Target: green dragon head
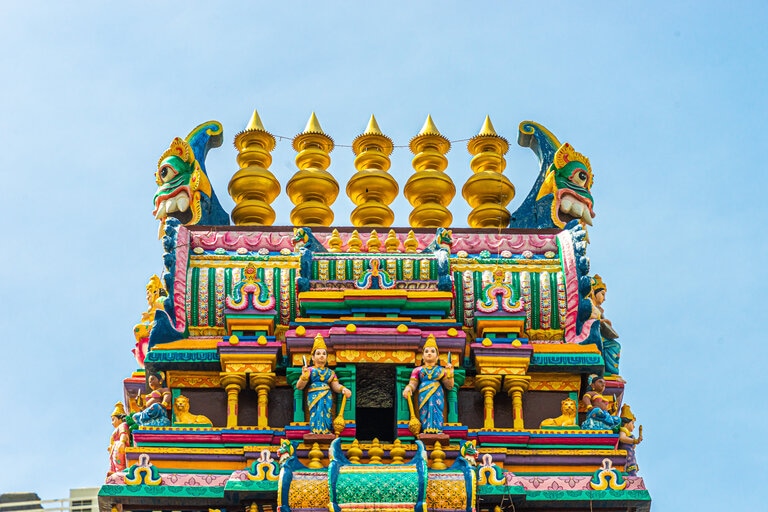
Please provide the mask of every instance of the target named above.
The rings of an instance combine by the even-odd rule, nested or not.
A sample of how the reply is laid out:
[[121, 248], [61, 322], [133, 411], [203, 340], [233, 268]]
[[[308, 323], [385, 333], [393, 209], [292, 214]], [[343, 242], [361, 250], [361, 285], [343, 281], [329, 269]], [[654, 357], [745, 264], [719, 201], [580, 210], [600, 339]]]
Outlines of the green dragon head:
[[577, 219], [591, 226], [594, 215], [592, 194], [590, 193], [593, 182], [593, 176], [589, 160], [583, 155], [575, 151], [569, 143], [565, 143], [556, 152], [552, 163], [548, 169], [543, 183], [536, 198], [537, 201], [550, 194], [554, 195], [551, 206], [551, 217], [554, 224], [562, 229], [569, 221]]
[[196, 158], [190, 145], [185, 141], [177, 137], [172, 142], [168, 150], [163, 153], [159, 160], [155, 176], [158, 187], [154, 197], [155, 208], [153, 214], [158, 220], [163, 220], [168, 217], [174, 217], [186, 225], [199, 223], [202, 216], [201, 194], [211, 197], [211, 184]]

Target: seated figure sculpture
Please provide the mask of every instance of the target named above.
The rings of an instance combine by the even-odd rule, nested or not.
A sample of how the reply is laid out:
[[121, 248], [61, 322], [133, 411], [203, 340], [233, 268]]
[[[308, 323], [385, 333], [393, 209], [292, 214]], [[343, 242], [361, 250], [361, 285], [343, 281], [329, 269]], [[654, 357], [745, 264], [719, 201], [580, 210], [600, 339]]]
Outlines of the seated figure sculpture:
[[454, 383], [454, 376], [452, 364], [449, 360], [444, 368], [439, 363], [439, 354], [434, 335], [430, 334], [425, 343], [423, 349], [422, 366], [417, 367], [412, 371], [409, 382], [404, 389], [402, 395], [405, 399], [410, 400], [413, 393], [418, 390], [418, 408], [422, 431], [426, 434], [439, 434], [443, 432], [445, 397], [443, 387], [448, 390], [452, 390]]
[[617, 430], [621, 423], [621, 419], [617, 416], [611, 414], [611, 409], [616, 405], [602, 394], [605, 389], [605, 381], [602, 376], [594, 375], [590, 375], [589, 382], [591, 389], [584, 394], [582, 401], [588, 411], [585, 421], [581, 424], [581, 428], [585, 430]]
[[561, 415], [555, 418], [548, 418], [543, 420], [540, 425], [541, 428], [545, 427], [560, 426], [577, 426], [576, 414], [577, 412], [577, 405], [575, 401], [569, 397], [561, 401]]
[[605, 363], [605, 371], [606, 375], [618, 375], [621, 346], [617, 340], [619, 336], [614, 329], [610, 320], [605, 318], [603, 305], [607, 291], [607, 287], [600, 276], [596, 274], [592, 279], [592, 286], [588, 298], [592, 303], [592, 312], [591, 317], [600, 321], [600, 333], [602, 341], [602, 353]]
[[179, 395], [174, 401], [173, 409], [175, 417], [175, 424], [208, 426], [212, 426], [210, 419], [203, 415], [198, 415], [190, 413], [189, 399], [183, 395]]
[[148, 377], [148, 383], [151, 390], [145, 397], [137, 396], [137, 404], [143, 408], [140, 412], [133, 414], [132, 418], [134, 423], [139, 426], [170, 426], [170, 421], [167, 414], [167, 410], [171, 407], [171, 391], [167, 388], [163, 387], [163, 376], [159, 373], [151, 372]]
[[333, 401], [332, 392], [339, 393], [348, 398], [351, 396], [351, 391], [340, 383], [334, 371], [326, 367], [328, 352], [323, 336], [319, 334], [315, 337], [312, 349], [312, 360], [313, 366], [304, 366], [296, 385], [297, 389], [303, 389], [309, 384], [307, 395], [310, 427], [312, 434], [332, 434], [333, 417], [332, 412]]

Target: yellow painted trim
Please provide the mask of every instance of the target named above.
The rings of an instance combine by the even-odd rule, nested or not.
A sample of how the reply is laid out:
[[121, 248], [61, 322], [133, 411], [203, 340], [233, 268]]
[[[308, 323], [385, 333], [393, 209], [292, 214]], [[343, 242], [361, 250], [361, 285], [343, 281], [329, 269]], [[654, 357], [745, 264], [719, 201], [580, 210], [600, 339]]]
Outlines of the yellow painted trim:
[[599, 354], [600, 352], [596, 345], [592, 344], [586, 345], [581, 345], [570, 343], [565, 343], [561, 344], [531, 344], [535, 353], [594, 353]]
[[[544, 472], [550, 472], [554, 475], [571, 474], [575, 472], [582, 473], [593, 473], [597, 469], [595, 465], [525, 465], [519, 465], [511, 464], [505, 466], [505, 470], [515, 473], [530, 472], [535, 472], [539, 473]], [[625, 466], [617, 464], [618, 465], [613, 465], [613, 468], [623, 472]]]
[[221, 342], [221, 338], [211, 338], [207, 339], [187, 339], [155, 345], [152, 350], [200, 350], [213, 349], [217, 348], [217, 344]]

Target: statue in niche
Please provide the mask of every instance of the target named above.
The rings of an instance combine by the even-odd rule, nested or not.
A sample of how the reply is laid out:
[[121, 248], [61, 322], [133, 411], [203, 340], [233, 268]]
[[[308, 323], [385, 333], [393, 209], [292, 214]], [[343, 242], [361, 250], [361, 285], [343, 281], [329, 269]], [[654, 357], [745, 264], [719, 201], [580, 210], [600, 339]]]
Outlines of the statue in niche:
[[561, 401], [561, 415], [555, 418], [548, 418], [543, 420], [540, 425], [540, 428], [558, 426], [578, 426], [576, 417], [577, 411], [577, 403], [571, 398], [567, 398]]
[[108, 449], [110, 456], [110, 468], [107, 474], [109, 476], [117, 472], [125, 470], [127, 466], [125, 448], [130, 445], [130, 431], [126, 421], [126, 412], [122, 402], [117, 402], [111, 415], [111, 419], [114, 430], [110, 438], [110, 445]]
[[439, 363], [439, 353], [434, 335], [430, 334], [423, 348], [422, 365], [415, 368], [411, 374], [409, 382], [405, 387], [402, 393], [403, 397], [410, 401], [414, 392], [418, 391], [418, 402], [419, 418], [422, 430], [426, 434], [439, 434], [443, 432], [445, 397], [444, 389], [451, 390], [454, 384], [454, 374], [452, 365], [449, 360], [444, 368]]
[[158, 372], [150, 372], [148, 376], [148, 384], [150, 388], [150, 392], [143, 397], [139, 394], [136, 398], [137, 403], [142, 409], [140, 412], [133, 414], [132, 419], [135, 424], [139, 426], [170, 426], [170, 421], [167, 412], [171, 407], [171, 393], [169, 389], [163, 386], [163, 374]]
[[182, 424], [189, 425], [212, 426], [210, 419], [203, 415], [198, 415], [190, 413], [189, 399], [183, 395], [178, 395], [174, 401], [173, 409], [175, 417], [175, 424], [178, 425]]
[[333, 419], [332, 415], [333, 399], [332, 393], [338, 393], [347, 398], [351, 397], [351, 391], [340, 383], [334, 371], [326, 367], [328, 352], [323, 336], [317, 333], [312, 349], [312, 366], [303, 366], [301, 375], [296, 384], [297, 389], [304, 389], [309, 385], [307, 392], [307, 398], [309, 413], [309, 423], [312, 434], [332, 434]]
[[622, 422], [622, 426], [619, 430], [619, 444], [617, 448], [627, 450], [627, 460], [625, 470], [629, 476], [636, 476], [639, 469], [635, 453], [635, 447], [642, 442], [643, 438], [642, 431], [642, 425], [639, 426], [639, 433], [636, 439], [633, 434], [636, 419], [629, 406], [626, 404], [622, 406], [620, 417]]
[[582, 401], [588, 411], [585, 421], [581, 424], [581, 428], [585, 430], [609, 430], [616, 431], [621, 424], [621, 419], [617, 416], [611, 414], [616, 406], [616, 403], [610, 400], [602, 394], [605, 389], [605, 381], [603, 377], [596, 375], [591, 375], [588, 381], [591, 389], [584, 394]]

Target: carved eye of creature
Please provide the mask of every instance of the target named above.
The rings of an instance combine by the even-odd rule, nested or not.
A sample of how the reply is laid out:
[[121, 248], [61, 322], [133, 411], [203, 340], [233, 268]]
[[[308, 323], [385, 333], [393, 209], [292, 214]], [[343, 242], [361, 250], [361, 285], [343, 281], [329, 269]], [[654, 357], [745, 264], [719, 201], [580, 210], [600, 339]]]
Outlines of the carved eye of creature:
[[170, 165], [164, 165], [158, 170], [157, 175], [159, 180], [163, 183], [167, 183], [177, 176], [178, 172]]
[[582, 169], [577, 170], [571, 175], [570, 180], [571, 181], [578, 186], [585, 188], [587, 184], [589, 176], [587, 172]]

